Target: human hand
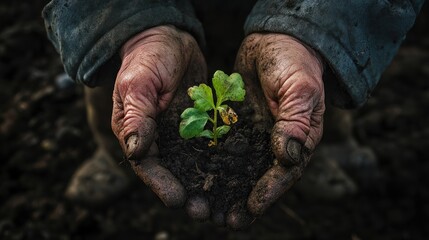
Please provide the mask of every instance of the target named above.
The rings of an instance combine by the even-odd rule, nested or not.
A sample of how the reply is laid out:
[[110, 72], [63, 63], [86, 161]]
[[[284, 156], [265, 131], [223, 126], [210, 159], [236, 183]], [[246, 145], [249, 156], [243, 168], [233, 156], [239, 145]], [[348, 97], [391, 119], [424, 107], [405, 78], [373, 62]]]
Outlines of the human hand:
[[[272, 148], [276, 158], [274, 166], [265, 173], [259, 180], [248, 197], [247, 207], [252, 216], [259, 216], [300, 178], [304, 169], [309, 161], [312, 153], [322, 137], [323, 127], [323, 116], [325, 108], [324, 97], [324, 88], [322, 79], [323, 71], [323, 65], [321, 57], [313, 50], [306, 46], [298, 40], [285, 34], [261, 34], [257, 33], [249, 35], [243, 42], [236, 59], [236, 70], [241, 74], [246, 82], [248, 96], [255, 109], [257, 121], [268, 122], [269, 111], [275, 120], [271, 135]], [[242, 213], [231, 213], [229, 217], [229, 224], [236, 228], [240, 228], [247, 224]]]
[[[195, 79], [206, 79], [206, 66], [205, 61], [197, 43], [191, 35], [172, 26], [159, 26], [144, 31], [127, 41], [121, 49], [120, 55], [122, 63], [116, 79], [113, 96], [112, 128], [126, 156], [135, 172], [157, 195], [167, 207], [179, 207], [183, 206], [187, 198], [185, 189], [176, 177], [168, 170], [159, 164], [158, 147], [154, 140], [157, 136], [157, 126], [156, 119], [158, 114], [166, 110], [175, 100], [174, 96], [182, 81], [185, 81], [191, 77]], [[193, 213], [197, 218], [200, 213], [198, 206]]]

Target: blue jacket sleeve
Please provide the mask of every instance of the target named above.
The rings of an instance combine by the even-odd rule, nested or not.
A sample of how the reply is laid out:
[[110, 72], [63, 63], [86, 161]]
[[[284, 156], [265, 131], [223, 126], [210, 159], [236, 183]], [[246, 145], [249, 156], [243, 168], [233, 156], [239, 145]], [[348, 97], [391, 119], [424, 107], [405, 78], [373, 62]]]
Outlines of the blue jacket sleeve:
[[318, 51], [325, 59], [332, 71], [328, 71], [332, 77], [324, 77], [327, 100], [337, 106], [344, 107], [354, 107], [362, 105], [367, 99], [379, 80], [382, 73], [390, 63], [397, 51], [407, 32], [415, 22], [416, 16], [423, 4], [424, 0], [376, 0], [366, 1], [362, 0], [352, 1], [324, 0], [290, 0], [286, 1], [274, 0], [259, 0], [255, 5], [245, 24], [245, 31], [247, 35], [253, 32], [275, 32], [287, 34], [296, 37]]
[[187, 31], [194, 36], [200, 45], [204, 45], [203, 32], [201, 24], [195, 17], [191, 4], [186, 0], [109, 0], [54, 0], [46, 5], [42, 13], [49, 38], [60, 55], [66, 72], [75, 80], [90, 86], [95, 86], [101, 84], [97, 72], [102, 68], [113, 73], [119, 69], [118, 51], [123, 44], [134, 35], [146, 29], [160, 25], [170, 24]]

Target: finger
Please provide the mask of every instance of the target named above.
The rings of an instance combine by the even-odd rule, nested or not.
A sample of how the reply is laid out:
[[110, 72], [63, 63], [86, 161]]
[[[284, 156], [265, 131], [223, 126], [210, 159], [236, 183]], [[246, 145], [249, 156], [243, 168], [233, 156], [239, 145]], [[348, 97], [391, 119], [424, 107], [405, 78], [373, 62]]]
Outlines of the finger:
[[276, 121], [271, 134], [273, 151], [278, 161], [286, 166], [291, 166], [298, 165], [305, 166], [308, 162], [310, 156], [319, 142], [322, 136], [323, 122], [323, 116], [325, 108], [323, 86], [319, 86], [318, 80], [299, 73], [297, 73], [284, 81], [283, 87], [279, 91], [278, 100], [270, 106], [276, 105], [279, 107], [270, 107]]
[[[290, 122], [280, 121], [275, 124], [273, 128], [271, 137], [273, 152], [279, 162], [285, 166], [289, 167], [294, 166], [300, 166], [304, 167], [308, 162], [313, 149], [314, 151], [315, 144], [311, 143], [307, 143], [307, 145], [305, 145], [307, 141], [307, 134], [304, 132], [299, 130], [297, 126]], [[310, 147], [306, 146], [310, 145]]]
[[142, 158], [149, 148], [154, 140], [157, 126], [155, 119], [157, 111], [157, 101], [158, 97], [155, 89], [151, 87], [152, 84], [137, 84], [135, 79], [130, 79], [125, 76], [120, 79], [115, 86], [113, 97], [112, 125], [112, 129], [118, 139], [123, 151], [128, 159], [138, 159]]
[[254, 216], [259, 216], [263, 214], [269, 206], [270, 206], [274, 203], [301, 177], [302, 173], [301, 167], [295, 166], [290, 168], [286, 168], [282, 165], [278, 164], [269, 169], [264, 175], [260, 178], [250, 194], [248, 199], [247, 206], [250, 213]]
[[300, 98], [298, 101], [293, 99], [292, 100], [281, 103], [279, 112], [276, 118], [277, 120], [273, 128], [271, 136], [273, 151], [278, 161], [286, 166], [299, 166], [304, 167], [307, 165], [311, 155], [322, 137], [323, 129], [324, 102], [321, 100], [314, 104], [315, 100], [311, 99]]
[[253, 218], [246, 209], [246, 208], [243, 203], [237, 203], [232, 206], [232, 207], [228, 213], [226, 218], [226, 222], [227, 226], [234, 230], [240, 230], [244, 229], [250, 225], [254, 220], [254, 216]]
[[178, 179], [168, 170], [162, 166], [158, 164], [159, 159], [156, 157], [157, 153], [156, 154], [157, 148], [155, 142], [146, 157], [140, 161], [130, 161], [131, 166], [136, 174], [161, 200], [167, 207], [175, 208], [182, 207], [186, 200], [186, 191]]
[[208, 199], [202, 196], [193, 196], [188, 199], [186, 203], [186, 211], [189, 216], [193, 219], [199, 221], [203, 221], [207, 220], [210, 216], [210, 208]]
[[[156, 122], [152, 119], [142, 119], [139, 124], [139, 126], [134, 126], [136, 130], [131, 132], [128, 136], [121, 138], [125, 140], [121, 145], [125, 145], [124, 149], [127, 159], [131, 160], [138, 159], [146, 153], [149, 146], [153, 141], [155, 137], [156, 133]], [[132, 128], [134, 127], [129, 127]]]

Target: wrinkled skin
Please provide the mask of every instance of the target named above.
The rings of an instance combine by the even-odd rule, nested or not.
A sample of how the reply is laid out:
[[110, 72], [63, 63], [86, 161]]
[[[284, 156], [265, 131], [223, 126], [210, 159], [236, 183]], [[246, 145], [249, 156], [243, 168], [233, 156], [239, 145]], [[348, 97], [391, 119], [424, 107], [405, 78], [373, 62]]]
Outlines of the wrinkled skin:
[[[205, 79], [207, 74], [205, 61], [197, 43], [191, 35], [172, 26], [159, 26], [144, 31], [127, 41], [122, 48], [120, 54], [122, 63], [115, 82], [113, 97], [112, 128], [126, 156], [135, 172], [158, 196], [167, 207], [183, 207], [187, 198], [185, 189], [178, 180], [165, 168], [159, 165], [158, 147], [155, 141], [157, 134], [157, 128], [156, 117], [174, 102], [175, 93], [184, 81], [191, 79]], [[194, 210], [193, 214], [199, 217], [205, 214]]]
[[270, 126], [269, 110], [275, 121], [272, 131], [272, 146], [278, 163], [269, 169], [256, 185], [250, 195], [247, 204], [248, 211], [239, 204], [234, 205], [225, 217], [222, 213], [210, 213], [208, 200], [200, 196], [188, 196], [183, 186], [167, 169], [159, 165], [158, 147], [154, 141], [157, 136], [155, 119], [162, 112], [177, 112], [175, 108], [184, 109], [180, 99], [186, 98], [186, 86], [196, 85], [191, 81], [206, 79], [206, 64], [194, 37], [171, 26], [159, 26], [147, 30], [133, 37], [121, 49], [122, 64], [116, 79], [113, 98], [112, 128], [124, 152], [135, 172], [158, 196], [168, 207], [184, 207], [192, 219], [202, 221], [207, 220], [211, 215], [214, 222], [219, 225], [227, 225], [234, 229], [244, 228], [250, 224], [255, 216], [259, 216], [285, 192], [299, 178], [322, 134], [322, 123], [324, 108], [324, 94], [322, 78], [323, 68], [322, 62], [317, 53], [306, 47], [297, 40], [282, 34], [252, 34], [244, 40], [237, 56], [236, 67], [245, 80], [249, 98], [256, 110], [255, 123]]
[[[322, 136], [323, 122], [323, 116], [325, 108], [324, 97], [324, 88], [322, 79], [323, 71], [323, 65], [322, 60], [318, 54], [295, 38], [282, 34], [262, 34], [256, 33], [250, 35], [243, 41], [236, 60], [236, 69], [245, 79], [250, 100], [260, 116], [270, 116], [265, 111], [270, 111], [274, 121], [271, 137], [272, 146], [276, 159], [276, 164], [261, 177], [252, 191], [248, 199], [247, 206], [251, 215], [259, 216], [301, 177], [303, 171]], [[238, 222], [236, 227], [243, 228], [247, 222]], [[262, 117], [255, 118], [263, 122], [270, 122]], [[239, 219], [244, 217], [235, 216], [230, 218]], [[247, 213], [235, 213], [230, 214], [242, 215]]]

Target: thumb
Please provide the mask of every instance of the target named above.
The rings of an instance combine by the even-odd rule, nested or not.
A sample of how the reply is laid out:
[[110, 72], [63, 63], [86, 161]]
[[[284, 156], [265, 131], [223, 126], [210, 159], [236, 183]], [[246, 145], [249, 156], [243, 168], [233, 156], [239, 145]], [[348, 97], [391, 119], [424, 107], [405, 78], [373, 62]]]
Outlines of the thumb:
[[139, 120], [140, 123], [138, 127], [127, 136], [124, 137], [124, 143], [120, 143], [124, 145], [123, 150], [126, 155], [127, 159], [131, 160], [140, 159], [148, 150], [153, 141], [154, 141], [155, 137], [156, 122], [150, 118], [149, 118]]
[[124, 153], [128, 159], [139, 159], [145, 154], [151, 145], [155, 138], [157, 125], [155, 120], [157, 109], [156, 100], [157, 102], [157, 94], [155, 89], [152, 89], [151, 84], [145, 84], [146, 80], [143, 81], [137, 80], [141, 77], [131, 79], [126, 76], [117, 79], [113, 95], [112, 128], [119, 141]]
[[304, 167], [307, 163], [312, 151], [315, 149], [313, 147], [306, 145], [307, 139], [307, 135], [301, 130], [299, 128], [295, 122], [283, 121], [279, 121], [274, 125], [272, 133], [272, 143], [273, 151], [275, 155], [277, 160], [281, 162], [285, 166], [302, 166]]
[[[311, 153], [314, 151], [322, 136], [323, 130], [323, 116], [325, 109], [324, 94], [324, 90], [322, 78], [322, 70], [319, 65], [314, 64], [310, 65], [318, 71], [301, 67], [291, 67], [288, 73], [280, 77], [279, 83], [280, 87], [278, 91], [269, 91], [268, 97], [270, 109], [275, 119], [275, 124], [272, 131], [272, 143], [273, 151], [277, 159], [286, 166], [300, 166], [305, 167], [309, 160]], [[262, 82], [266, 85], [268, 89], [274, 89], [275, 85], [267, 77], [263, 77]], [[319, 68], [312, 66], [317, 65]]]
[[316, 81], [309, 78], [301, 78], [291, 79], [294, 84], [284, 94], [279, 96], [278, 108], [274, 113], [276, 121], [272, 133], [272, 143], [273, 151], [279, 161], [286, 166], [298, 166], [305, 167], [307, 164], [312, 153], [321, 139], [323, 130], [323, 116], [325, 108], [323, 89], [312, 87]]
[[[261, 215], [270, 206], [301, 177], [303, 171], [310, 159], [311, 155], [322, 135], [323, 101], [320, 105], [316, 105], [316, 108], [304, 112], [302, 108], [291, 108], [287, 111], [283, 110], [278, 111], [277, 120], [273, 128], [272, 135], [272, 148], [277, 160], [280, 164], [275, 163], [273, 167], [271, 168], [260, 178], [249, 196], [247, 204], [250, 212], [255, 216]], [[306, 106], [303, 102], [294, 107], [300, 106], [301, 107]]]
[[323, 130], [323, 117], [325, 106], [324, 107], [323, 94], [316, 96], [319, 94], [306, 94], [305, 91], [299, 91], [295, 94], [289, 94], [288, 97], [280, 102], [279, 110], [276, 117], [276, 121], [271, 134], [273, 151], [276, 156], [277, 160], [286, 166], [298, 166], [305, 167], [307, 164], [312, 153], [321, 139]]

